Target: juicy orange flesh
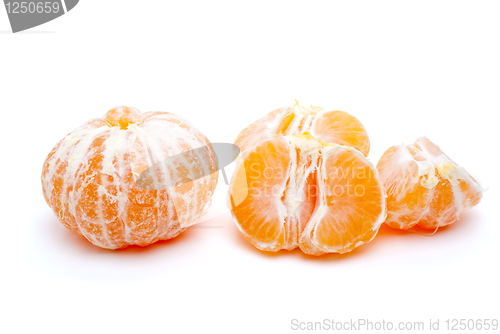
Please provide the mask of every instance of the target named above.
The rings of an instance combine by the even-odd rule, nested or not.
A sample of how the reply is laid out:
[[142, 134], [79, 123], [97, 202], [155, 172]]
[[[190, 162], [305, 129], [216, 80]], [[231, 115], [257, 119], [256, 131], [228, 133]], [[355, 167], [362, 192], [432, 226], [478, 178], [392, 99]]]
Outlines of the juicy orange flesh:
[[[377, 166], [387, 194], [387, 208], [388, 214], [386, 223], [395, 228], [410, 228], [416, 224], [422, 215], [433, 192], [434, 191], [423, 186], [422, 183], [427, 177], [418, 175], [418, 164], [414, 161], [403, 160], [404, 150], [403, 146], [395, 146], [388, 149], [384, 155], [385, 158], [380, 160]], [[398, 168], [394, 171], [393, 161], [398, 161]]]
[[133, 108], [125, 107], [120, 107], [118, 108], [114, 108], [110, 110], [105, 114], [104, 119], [112, 126], [118, 126], [123, 130], [127, 129], [129, 124], [136, 123], [140, 120], [140, 116]]
[[[328, 153], [326, 161], [314, 158], [320, 151], [314, 153], [301, 151], [300, 147], [294, 145], [285, 137], [276, 137], [262, 142], [245, 152], [231, 182], [229, 194], [231, 211], [237, 224], [247, 239], [259, 249], [273, 251], [284, 249], [290, 250], [299, 247], [308, 254], [318, 255], [328, 252], [348, 252], [362, 243], [369, 242], [376, 234], [385, 210], [384, 193], [376, 170], [372, 168], [361, 154], [354, 155], [352, 149], [339, 146], [338, 153]], [[244, 200], [235, 200], [243, 193], [249, 193]], [[325, 166], [326, 177], [319, 170]], [[319, 142], [309, 136], [311, 141]]]
[[314, 234], [317, 242], [326, 247], [344, 249], [353, 249], [357, 242], [368, 242], [373, 238], [377, 231], [373, 224], [385, 209], [381, 205], [384, 194], [380, 190], [379, 182], [375, 177], [375, 172], [368, 165], [365, 160], [353, 155], [347, 151], [343, 151], [328, 157], [324, 162], [327, 178], [323, 180], [325, 187], [324, 195], [326, 200], [327, 212], [324, 217], [315, 227]]
[[252, 123], [240, 132], [234, 143], [234, 144], [238, 146], [242, 152], [260, 142], [268, 138], [271, 134], [269, 130], [268, 126], [273, 123], [278, 116], [283, 112], [283, 109], [278, 109], [269, 113], [262, 118]]
[[[413, 144], [405, 146], [398, 145], [390, 148], [383, 154], [377, 166], [387, 194], [387, 205], [388, 215], [386, 223], [393, 228], [409, 229], [416, 227], [431, 230], [450, 224], [457, 220], [461, 211], [472, 207], [478, 204], [482, 196], [482, 189], [474, 178], [469, 175], [465, 170], [457, 165], [443, 153], [439, 147], [423, 136]], [[418, 175], [420, 167], [422, 175]]]
[[351, 115], [342, 111], [330, 111], [321, 115], [321, 119], [315, 123], [314, 127], [311, 131], [315, 137], [325, 142], [332, 143], [336, 143], [342, 145], [351, 146], [357, 149], [367, 157], [371, 146], [370, 145], [368, 137], [364, 128], [360, 121]]
[[246, 182], [240, 178], [230, 189], [231, 198], [233, 198], [233, 204], [238, 192], [247, 190], [241, 187], [234, 187], [235, 184], [238, 185], [246, 184], [248, 188], [248, 194], [245, 199], [233, 208], [233, 213], [237, 218], [240, 226], [246, 235], [256, 239], [260, 243], [277, 247], [283, 244], [282, 236], [282, 230], [283, 220], [281, 219], [278, 206], [282, 205], [281, 200], [283, 196], [283, 191], [286, 184], [290, 162], [288, 147], [282, 142], [278, 140], [274, 142], [268, 141], [251, 152], [239, 168], [244, 169], [243, 173], [236, 172], [236, 175], [241, 175], [246, 178]]
[[290, 115], [285, 116], [285, 118], [281, 121], [277, 130], [277, 133], [280, 134], [284, 134], [290, 125], [293, 120], [295, 116], [293, 113], [288, 114]]
[[334, 143], [354, 147], [367, 156], [370, 148], [369, 139], [366, 131], [360, 121], [353, 116], [345, 112], [341, 111], [319, 112], [307, 110], [303, 113], [293, 108], [282, 108], [272, 112], [251, 124], [241, 132], [235, 140], [235, 144], [239, 146], [242, 151], [244, 151], [264, 140], [268, 139], [276, 135], [292, 135], [301, 134], [305, 132], [311, 132], [314, 137], [328, 143]]
[[418, 223], [419, 226], [426, 229], [434, 229], [442, 225], [447, 225], [458, 219], [458, 211], [455, 207], [455, 196], [450, 181], [447, 180], [438, 175], [439, 180], [435, 188], [433, 198], [429, 205], [427, 213], [422, 217]]
[[[474, 190], [471, 184], [464, 180], [460, 179], [459, 180], [459, 186], [461, 191], [465, 198], [464, 203], [465, 208], [470, 208], [476, 205], [480, 202], [481, 198], [481, 194]], [[471, 177], [476, 184], [478, 182], [476, 181]]]

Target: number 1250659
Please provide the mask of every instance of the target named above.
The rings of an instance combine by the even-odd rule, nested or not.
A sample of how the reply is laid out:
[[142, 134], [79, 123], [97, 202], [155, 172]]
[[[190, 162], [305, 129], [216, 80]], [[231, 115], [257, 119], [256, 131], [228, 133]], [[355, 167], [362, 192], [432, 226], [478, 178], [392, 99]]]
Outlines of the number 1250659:
[[61, 9], [60, 2], [8, 2], [5, 4], [8, 14], [22, 14], [29, 13], [33, 14], [36, 13], [40, 14], [45, 13], [58, 13]]

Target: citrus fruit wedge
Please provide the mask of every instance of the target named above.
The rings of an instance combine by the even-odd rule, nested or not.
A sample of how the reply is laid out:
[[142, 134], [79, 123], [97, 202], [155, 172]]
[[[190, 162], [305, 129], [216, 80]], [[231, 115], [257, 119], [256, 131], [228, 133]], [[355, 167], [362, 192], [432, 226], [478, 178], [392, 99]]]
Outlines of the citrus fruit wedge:
[[302, 135], [274, 136], [246, 150], [237, 160], [235, 171], [231, 180], [227, 203], [236, 224], [247, 240], [260, 250], [268, 251], [291, 250], [298, 247], [306, 254], [319, 255], [326, 253], [344, 253], [372, 240], [386, 216], [385, 193], [376, 168], [357, 150], [351, 147], [335, 144], [325, 143], [307, 134]]
[[370, 146], [368, 135], [364, 127], [358, 119], [351, 115], [343, 111], [326, 111], [319, 107], [312, 106], [308, 109], [300, 106], [297, 102], [293, 107], [281, 108], [273, 111], [251, 124], [240, 133], [234, 143], [243, 151], [255, 145], [261, 141], [269, 138], [275, 135], [292, 135], [307, 132], [316, 138], [324, 142], [337, 144], [354, 147], [366, 156], [369, 154]]
[[440, 227], [450, 224], [457, 220], [461, 212], [478, 204], [482, 197], [483, 189], [479, 184], [464, 168], [459, 166], [443, 153], [440, 148], [425, 137], [421, 137], [413, 144], [404, 146], [400, 145], [393, 146], [384, 153], [377, 164], [377, 168], [387, 193], [387, 206], [388, 214], [386, 222], [391, 227], [401, 229], [420, 229], [436, 231]]

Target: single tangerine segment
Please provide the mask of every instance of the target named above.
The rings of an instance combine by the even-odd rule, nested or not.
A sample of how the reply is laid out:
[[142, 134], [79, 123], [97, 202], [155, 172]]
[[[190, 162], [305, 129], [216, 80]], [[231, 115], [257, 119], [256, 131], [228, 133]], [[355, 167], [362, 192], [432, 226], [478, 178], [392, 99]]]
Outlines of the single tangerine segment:
[[377, 168], [387, 193], [387, 206], [388, 214], [386, 222], [391, 227], [401, 229], [413, 229], [436, 230], [440, 227], [450, 224], [457, 220], [461, 212], [478, 204], [482, 196], [483, 189], [475, 179], [463, 168], [459, 166], [443, 153], [440, 148], [425, 137], [421, 137], [409, 146], [397, 145], [388, 149], [379, 160]]
[[[161, 166], [156, 163], [174, 155], [210, 144], [208, 139], [188, 122], [172, 113], [162, 112], [141, 112], [135, 108], [117, 107], [107, 112], [104, 117], [91, 120], [70, 133], [56, 144], [45, 160], [41, 176], [44, 198], [62, 224], [71, 230], [82, 235], [92, 243], [102, 248], [116, 249], [134, 245], [146, 246], [157, 241], [173, 238], [197, 221], [208, 209], [218, 178], [215, 158], [210, 150], [198, 150], [196, 154], [187, 154], [186, 159], [177, 161], [175, 166]], [[158, 180], [174, 178], [202, 169], [207, 176], [178, 186], [165, 189], [154, 188], [144, 189], [137, 187], [136, 178], [151, 165], [155, 166]]]
[[370, 142], [366, 130], [359, 120], [346, 112], [336, 110], [338, 111], [328, 111], [319, 113], [311, 125], [310, 134], [325, 142], [331, 143], [335, 143], [346, 146], [352, 146], [361, 152], [366, 156], [368, 156], [370, 148]]
[[282, 108], [273, 111], [251, 124], [242, 131], [241, 131], [234, 143], [243, 151], [257, 144], [261, 141], [272, 137], [276, 135], [292, 135], [307, 132], [313, 136], [327, 143], [334, 143], [347, 146], [352, 146], [368, 157], [370, 147], [370, 143], [366, 130], [359, 120], [353, 116], [343, 111], [324, 111], [322, 108], [313, 106], [309, 109], [299, 106], [298, 102], [294, 107]]
[[372, 240], [386, 216], [385, 209], [385, 194], [382, 183], [374, 166], [356, 149], [336, 144], [325, 143], [309, 135], [276, 136], [263, 141], [244, 152], [238, 161], [230, 185], [228, 196], [228, 206], [239, 229], [252, 244], [259, 249], [267, 251], [291, 250], [299, 246], [305, 254], [318, 255], [326, 253], [344, 253]]

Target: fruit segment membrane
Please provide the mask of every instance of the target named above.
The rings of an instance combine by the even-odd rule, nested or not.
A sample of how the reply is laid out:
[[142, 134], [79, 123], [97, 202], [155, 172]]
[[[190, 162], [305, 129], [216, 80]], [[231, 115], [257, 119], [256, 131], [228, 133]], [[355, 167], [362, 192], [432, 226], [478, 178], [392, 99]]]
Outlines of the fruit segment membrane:
[[277, 136], [263, 141], [244, 152], [237, 162], [236, 169], [230, 184], [228, 204], [237, 226], [246, 238], [259, 249], [268, 251], [289, 250], [299, 247], [307, 254], [318, 255], [326, 253], [345, 253], [373, 239], [385, 217], [385, 193], [375, 167], [356, 149], [342, 145], [325, 143], [308, 134], [300, 135]]
[[384, 153], [377, 165], [383, 183], [387, 193], [387, 205], [388, 215], [386, 223], [393, 228], [404, 229], [418, 228], [435, 231], [440, 227], [451, 224], [458, 219], [460, 212], [478, 204], [482, 196], [483, 189], [479, 184], [464, 168], [459, 166], [443, 153], [440, 148], [425, 137], [421, 137], [409, 146], [397, 145], [390, 148]]

